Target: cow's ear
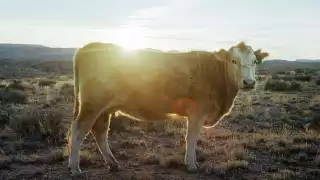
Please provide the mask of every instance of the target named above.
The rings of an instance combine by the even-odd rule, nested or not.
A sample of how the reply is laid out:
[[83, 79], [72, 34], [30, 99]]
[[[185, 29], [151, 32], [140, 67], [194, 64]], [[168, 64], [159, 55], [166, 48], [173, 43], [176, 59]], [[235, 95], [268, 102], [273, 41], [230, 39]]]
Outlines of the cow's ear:
[[254, 52], [255, 56], [257, 56], [261, 53], [261, 49], [259, 49]]
[[268, 52], [264, 52], [260, 54], [260, 58], [263, 59], [269, 56], [269, 53]]
[[257, 63], [256, 61], [257, 64], [261, 64], [264, 58], [268, 57], [269, 55], [270, 54], [266, 52], [262, 52], [260, 48], [258, 51], [257, 49], [254, 53], [257, 59]]

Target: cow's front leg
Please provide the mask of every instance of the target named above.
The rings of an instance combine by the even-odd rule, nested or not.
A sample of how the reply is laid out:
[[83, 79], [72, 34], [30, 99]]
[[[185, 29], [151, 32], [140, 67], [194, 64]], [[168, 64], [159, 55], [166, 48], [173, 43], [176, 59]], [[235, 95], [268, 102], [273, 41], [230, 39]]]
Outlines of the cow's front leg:
[[185, 160], [185, 164], [189, 172], [195, 172], [198, 170], [198, 166], [199, 166], [196, 160], [196, 151], [195, 151], [198, 138], [202, 127], [206, 117], [197, 118], [192, 116], [188, 118], [187, 132], [186, 137], [186, 145]]

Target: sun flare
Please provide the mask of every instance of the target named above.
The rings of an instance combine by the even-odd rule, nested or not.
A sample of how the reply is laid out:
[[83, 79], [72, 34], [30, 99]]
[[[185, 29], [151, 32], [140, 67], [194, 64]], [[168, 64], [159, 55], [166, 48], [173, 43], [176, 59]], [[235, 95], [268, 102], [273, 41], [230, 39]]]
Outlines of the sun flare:
[[134, 27], [127, 27], [119, 30], [115, 33], [113, 38], [115, 43], [119, 45], [128, 50], [143, 48], [146, 46], [146, 40], [144, 37], [144, 32], [141, 28], [133, 26]]

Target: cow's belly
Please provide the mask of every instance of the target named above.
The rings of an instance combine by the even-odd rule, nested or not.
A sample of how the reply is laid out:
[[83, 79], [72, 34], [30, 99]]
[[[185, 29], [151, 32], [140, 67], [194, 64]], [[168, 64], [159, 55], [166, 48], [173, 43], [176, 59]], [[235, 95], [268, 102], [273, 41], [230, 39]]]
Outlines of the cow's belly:
[[119, 110], [121, 114], [128, 117], [136, 120], [147, 121], [162, 121], [168, 119], [166, 113], [164, 112], [151, 110], [149, 109], [138, 109], [140, 108], [134, 109], [127, 109], [123, 108]]
[[128, 102], [119, 107], [120, 111], [130, 115], [140, 120], [147, 121], [159, 121], [167, 119], [167, 115], [165, 114], [169, 113], [170, 109], [170, 103], [167, 103], [156, 100], [150, 101], [152, 100], [139, 101], [138, 100], [134, 101]]
[[178, 99], [174, 100], [171, 100], [163, 98], [158, 99], [139, 101], [137, 98], [136, 101], [129, 101], [125, 104], [120, 107], [119, 108], [120, 111], [133, 117], [139, 120], [148, 121], [159, 121], [171, 119], [180, 119], [187, 116], [187, 108], [190, 108], [191, 106], [195, 106], [193, 101], [189, 99], [185, 98]]

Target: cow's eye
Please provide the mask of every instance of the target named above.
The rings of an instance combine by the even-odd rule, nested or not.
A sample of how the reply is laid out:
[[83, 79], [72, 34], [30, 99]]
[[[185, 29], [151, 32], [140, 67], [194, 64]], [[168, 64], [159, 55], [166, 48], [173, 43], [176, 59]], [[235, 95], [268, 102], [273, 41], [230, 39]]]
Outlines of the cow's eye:
[[237, 64], [237, 61], [233, 59], [232, 62], [233, 64]]

